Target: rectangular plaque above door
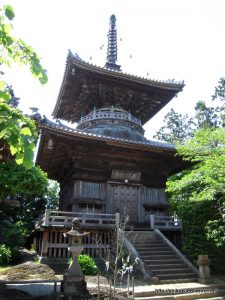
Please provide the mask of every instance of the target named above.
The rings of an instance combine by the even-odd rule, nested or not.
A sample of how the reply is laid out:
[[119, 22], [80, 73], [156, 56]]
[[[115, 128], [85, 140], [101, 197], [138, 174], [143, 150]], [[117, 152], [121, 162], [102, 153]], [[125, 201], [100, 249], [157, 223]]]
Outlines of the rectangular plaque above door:
[[130, 171], [126, 170], [120, 170], [114, 169], [112, 170], [111, 179], [116, 180], [126, 180], [126, 179], [133, 182], [139, 182], [141, 178], [141, 172]]

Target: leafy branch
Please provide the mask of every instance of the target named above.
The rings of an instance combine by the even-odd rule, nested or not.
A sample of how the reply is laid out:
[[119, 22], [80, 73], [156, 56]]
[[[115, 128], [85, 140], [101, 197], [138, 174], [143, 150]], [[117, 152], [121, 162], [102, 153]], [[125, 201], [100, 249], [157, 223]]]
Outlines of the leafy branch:
[[[14, 108], [10, 107], [9, 103], [11, 96], [9, 86], [5, 81], [0, 78], [0, 140], [4, 141], [8, 145], [7, 149], [11, 152], [11, 155], [15, 157], [17, 164], [22, 164], [27, 168], [32, 167], [33, 163], [32, 161], [35, 148], [35, 142], [37, 138], [37, 134], [34, 123], [30, 119], [25, 117], [20, 111]], [[32, 75], [39, 80], [41, 84], [45, 84], [48, 80], [46, 70], [42, 67], [39, 57], [32, 47], [28, 45], [22, 40], [12, 35], [13, 27], [11, 23], [15, 15], [13, 8], [9, 5], [1, 5], [0, 6], [0, 66], [5, 65], [9, 67], [14, 63], [18, 63], [20, 65], [25, 65], [29, 66]], [[1, 78], [4, 73], [0, 72], [0, 76]], [[3, 157], [0, 156], [0, 160], [4, 160]]]

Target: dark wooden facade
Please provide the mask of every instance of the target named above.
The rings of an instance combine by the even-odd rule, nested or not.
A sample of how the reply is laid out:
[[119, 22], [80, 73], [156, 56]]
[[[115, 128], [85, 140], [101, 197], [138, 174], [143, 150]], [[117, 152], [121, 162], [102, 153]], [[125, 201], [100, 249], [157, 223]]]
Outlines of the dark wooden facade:
[[184, 167], [182, 160], [174, 156], [175, 150], [172, 145], [147, 141], [142, 142], [125, 140], [118, 138], [103, 136], [99, 136], [95, 134], [73, 130], [47, 123], [42, 125], [42, 135], [37, 160], [50, 177], [59, 181], [61, 186], [60, 210], [93, 213], [104, 213], [111, 214], [119, 212], [124, 215], [129, 215], [131, 223], [142, 223], [150, 221], [150, 214], [163, 215], [168, 215], [168, 204], [165, 192], [165, 184], [168, 177], [175, 172]]

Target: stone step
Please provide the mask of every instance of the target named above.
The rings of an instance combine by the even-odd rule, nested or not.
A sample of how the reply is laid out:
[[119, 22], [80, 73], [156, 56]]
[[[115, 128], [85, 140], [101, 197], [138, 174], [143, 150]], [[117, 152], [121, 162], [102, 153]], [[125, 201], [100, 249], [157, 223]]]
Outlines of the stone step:
[[155, 250], [155, 249], [148, 250], [146, 249], [137, 249], [136, 247], [137, 251], [141, 254], [139, 255], [145, 255], [149, 253], [149, 254], [153, 254], [153, 252], [160, 253], [161, 255], [161, 252], [165, 252], [170, 251], [171, 253], [175, 253], [174, 252], [169, 250], [170, 249], [163, 249], [163, 248]]
[[179, 259], [181, 264], [182, 260], [181, 262], [180, 258], [179, 258], [174, 255], [151, 255], [145, 254], [147, 255], [141, 255], [143, 261], [150, 261], [148, 260], [155, 261], [153, 260], [159, 261], [159, 260], [163, 262], [164, 263], [169, 263], [172, 261], [170, 260]]
[[134, 244], [134, 247], [138, 249], [144, 249], [153, 250], [157, 249], [155, 250], [162, 249], [170, 249], [169, 247], [163, 244], [153, 244], [155, 245], [151, 244], [147, 245], [148, 244], [139, 244], [141, 245]]
[[141, 243], [139, 244], [135, 244], [133, 245], [137, 248], [147, 248], [149, 249], [159, 247], [159, 248], [164, 247], [168, 248], [168, 246], [167, 246], [162, 243], [157, 243], [151, 244]]
[[158, 256], [156, 255], [160, 256], [167, 255], [172, 255], [176, 257], [177, 257], [175, 253], [171, 251], [166, 251], [168, 250], [163, 251], [159, 250], [161, 251], [147, 251], [137, 250], [141, 257], [142, 256]]
[[150, 244], [145, 243], [141, 243], [137, 244], [135, 242], [134, 246], [140, 248], [138, 247], [142, 248], [141, 247], [147, 248], [148, 246], [148, 248], [157, 247], [167, 247], [167, 248], [169, 247], [162, 243], [148, 243]]
[[168, 254], [174, 254], [173, 250], [167, 249], [155, 250], [139, 249], [138, 248], [138, 252], [142, 255], [143, 253], [143, 255], [147, 254], [151, 255], [155, 255], [159, 254], [159, 255], [163, 254], [161, 255], [165, 254], [163, 255]]
[[134, 238], [133, 241], [135, 243], [163, 243], [163, 242], [162, 240], [157, 238], [158, 239], [154, 238], [149, 239], [139, 238]]
[[149, 265], [148, 263], [148, 267], [152, 270], [170, 269], [181, 269], [186, 267], [187, 266], [183, 263], [180, 262], [180, 261], [176, 264], [166, 264], [160, 265], [162, 264], [157, 265], [153, 264], [154, 265]]
[[169, 274], [173, 274], [188, 273], [192, 273], [192, 269], [191, 269], [187, 267], [183, 267], [185, 268], [181, 268], [167, 269], [163, 269], [165, 268], [159, 269], [152, 269], [150, 270], [154, 273], [152, 274], [166, 274], [164, 275]]
[[169, 255], [159, 255], [153, 254], [155, 255], [141, 255], [141, 256], [144, 261], [148, 261], [149, 259], [152, 260], [165, 260], [163, 261], [167, 260], [167, 261], [172, 259], [176, 259], [177, 257], [177, 256], [173, 254]]
[[147, 233], [143, 234], [142, 236], [140, 232], [135, 236], [133, 242], [134, 246], [138, 253], [148, 269], [152, 271], [154, 277], [158, 277], [161, 283], [162, 281], [167, 283], [172, 282], [188, 282], [197, 280], [197, 276], [183, 261], [174, 251], [171, 247], [164, 243], [164, 241], [156, 235], [152, 233], [150, 238]]
[[159, 259], [160, 260], [151, 259], [147, 259], [143, 261], [149, 266], [156, 265], [160, 265], [175, 264], [180, 264], [183, 262], [178, 258], [176, 259], [165, 260]]
[[154, 276], [158, 277], [160, 281], [163, 280], [180, 279], [187, 279], [191, 278], [196, 279], [197, 277], [197, 275], [196, 274], [191, 272], [186, 272], [188, 273], [171, 274], [154, 274]]

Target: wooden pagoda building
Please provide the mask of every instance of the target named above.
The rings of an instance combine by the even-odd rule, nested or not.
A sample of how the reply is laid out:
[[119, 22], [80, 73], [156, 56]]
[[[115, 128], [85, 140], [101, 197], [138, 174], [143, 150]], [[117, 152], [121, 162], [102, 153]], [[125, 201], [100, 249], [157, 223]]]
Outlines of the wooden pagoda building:
[[44, 220], [37, 227], [36, 249], [42, 257], [64, 257], [68, 256], [66, 248], [68, 241], [63, 237], [63, 233], [71, 226], [71, 221], [74, 216], [80, 216], [82, 227], [89, 230], [91, 234], [86, 242], [88, 254], [95, 255], [93, 242], [95, 234], [102, 234], [103, 245], [108, 243], [107, 236], [108, 225], [114, 223], [116, 214], [129, 216], [129, 222], [136, 230], [140, 229], [161, 228], [166, 232], [179, 232], [180, 224], [177, 219], [174, 223], [167, 212], [169, 207], [165, 191], [166, 178], [185, 167], [180, 157], [175, 156], [175, 150], [174, 145], [147, 140], [144, 136], [143, 124], [147, 122], [184, 88], [184, 83], [151, 80], [123, 73], [117, 62], [117, 49], [115, 16], [111, 16], [108, 40], [107, 62], [103, 68], [85, 62], [77, 55], [69, 52], [66, 63], [65, 72], [58, 98], [53, 113], [54, 118], [65, 120], [72, 123], [77, 123], [76, 129], [65, 126], [59, 121], [54, 123], [46, 119], [42, 119], [40, 142], [36, 162], [53, 179], [57, 180], [60, 184], [60, 204], [59, 211], [53, 212], [47, 209]]

